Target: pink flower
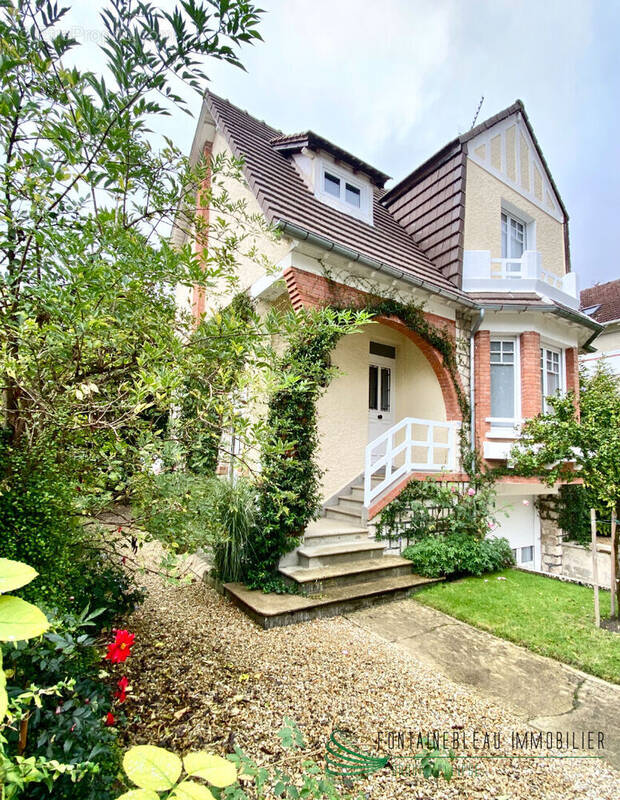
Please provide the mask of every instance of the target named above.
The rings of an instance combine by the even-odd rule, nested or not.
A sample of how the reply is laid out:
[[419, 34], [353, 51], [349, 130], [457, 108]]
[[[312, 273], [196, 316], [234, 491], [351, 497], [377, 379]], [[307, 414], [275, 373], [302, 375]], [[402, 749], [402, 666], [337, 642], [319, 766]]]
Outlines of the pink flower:
[[529, 500], [525, 499], [523, 501], [523, 505], [525, 506], [529, 506]]
[[469, 496], [473, 496], [476, 494], [475, 490], [471, 487], [470, 487], [467, 492]]

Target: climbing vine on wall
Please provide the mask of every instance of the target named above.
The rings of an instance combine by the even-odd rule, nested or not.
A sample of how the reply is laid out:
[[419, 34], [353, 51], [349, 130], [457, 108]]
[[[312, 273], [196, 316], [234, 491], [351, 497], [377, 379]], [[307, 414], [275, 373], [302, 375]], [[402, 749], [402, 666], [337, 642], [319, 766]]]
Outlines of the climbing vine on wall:
[[463, 467], [477, 474], [479, 470], [476, 456], [469, 449], [465, 422], [469, 414], [469, 404], [458, 379], [456, 345], [448, 332], [426, 320], [421, 306], [386, 299], [370, 300], [365, 306], [337, 304], [319, 311], [304, 311], [305, 324], [298, 327], [278, 365], [285, 384], [270, 397], [268, 416], [269, 436], [264, 440], [261, 456], [262, 471], [259, 504], [259, 527], [253, 547], [250, 585], [263, 587], [271, 584], [280, 557], [298, 545], [309, 522], [318, 516], [321, 500], [320, 485], [321, 471], [316, 459], [318, 446], [317, 401], [329, 384], [334, 372], [331, 362], [331, 352], [341, 337], [378, 316], [395, 316], [439, 353], [453, 384], [464, 423], [461, 428], [461, 451]]

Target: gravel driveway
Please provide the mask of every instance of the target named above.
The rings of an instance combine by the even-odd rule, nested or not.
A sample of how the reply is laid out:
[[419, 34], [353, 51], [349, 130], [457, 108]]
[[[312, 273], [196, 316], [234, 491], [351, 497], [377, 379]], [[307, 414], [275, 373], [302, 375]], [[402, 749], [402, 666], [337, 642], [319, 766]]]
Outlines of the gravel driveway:
[[[526, 730], [525, 724], [501, 706], [449, 681], [390, 643], [340, 617], [266, 631], [258, 628], [227, 600], [201, 582], [178, 587], [165, 584], [153, 574], [139, 579], [148, 586], [148, 598], [127, 623], [136, 636], [136, 645], [125, 669], [133, 688], [125, 706], [129, 723], [126, 743], [156, 743], [180, 752], [205, 748], [224, 754], [236, 742], [258, 763], [273, 763], [284, 756], [277, 734], [285, 716], [295, 719], [304, 734], [308, 747], [306, 753], [322, 763], [325, 741], [335, 727], [353, 730], [362, 749], [377, 753], [377, 733], [393, 731], [465, 731], [470, 741], [473, 731], [501, 733], [506, 743], [512, 732]], [[360, 785], [368, 798], [487, 798], [494, 800], [546, 800], [584, 798], [617, 800], [620, 774], [600, 761], [572, 760], [488, 760], [480, 761], [477, 775], [457, 775], [449, 784], [396, 775], [387, 768]], [[302, 759], [286, 754], [287, 766], [294, 775]], [[462, 752], [477, 753], [469, 745]]]

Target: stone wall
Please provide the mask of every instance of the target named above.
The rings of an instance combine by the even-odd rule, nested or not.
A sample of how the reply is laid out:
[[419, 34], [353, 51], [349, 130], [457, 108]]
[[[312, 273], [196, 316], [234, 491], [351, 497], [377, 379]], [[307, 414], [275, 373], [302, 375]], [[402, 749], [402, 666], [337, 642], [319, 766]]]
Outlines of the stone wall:
[[[591, 548], [572, 542], [564, 541], [564, 533], [557, 524], [558, 514], [557, 505], [559, 497], [552, 495], [541, 495], [537, 501], [541, 524], [541, 570], [587, 583], [593, 583], [593, 562]], [[610, 544], [598, 542], [597, 549], [599, 586], [609, 588], [611, 584], [611, 565]]]
[[541, 531], [541, 570], [555, 574], [562, 574], [563, 533], [558, 524], [557, 495], [540, 495], [537, 500], [537, 505], [540, 517]]

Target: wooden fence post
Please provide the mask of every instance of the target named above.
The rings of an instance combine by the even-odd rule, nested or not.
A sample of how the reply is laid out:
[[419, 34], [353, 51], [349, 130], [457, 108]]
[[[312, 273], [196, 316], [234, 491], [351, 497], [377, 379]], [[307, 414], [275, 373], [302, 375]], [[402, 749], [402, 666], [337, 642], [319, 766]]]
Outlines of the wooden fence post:
[[600, 629], [599, 585], [598, 582], [598, 564], [597, 537], [596, 512], [594, 508], [590, 508], [591, 526], [592, 552], [592, 566], [593, 578], [594, 596], [595, 624]]

